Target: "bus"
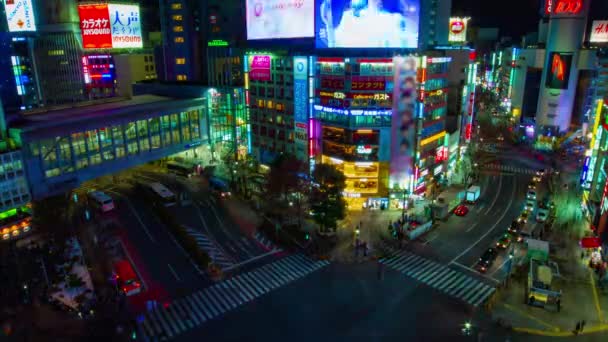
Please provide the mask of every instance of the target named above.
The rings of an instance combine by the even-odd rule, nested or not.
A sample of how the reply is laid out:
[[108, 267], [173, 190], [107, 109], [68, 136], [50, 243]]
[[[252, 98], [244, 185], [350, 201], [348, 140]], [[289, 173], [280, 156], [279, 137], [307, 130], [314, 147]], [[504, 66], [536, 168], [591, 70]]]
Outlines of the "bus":
[[104, 193], [100, 191], [92, 191], [88, 193], [89, 203], [95, 208], [103, 213], [113, 210], [115, 207], [114, 203], [111, 197]]
[[166, 207], [172, 206], [176, 205], [176, 197], [174, 193], [170, 191], [167, 187], [160, 183], [156, 182], [150, 183], [140, 183], [144, 189], [148, 191], [148, 193], [154, 197], [154, 199], [159, 201]]
[[120, 260], [114, 263], [115, 278], [117, 285], [122, 291], [126, 296], [134, 295], [141, 292], [141, 285], [139, 280], [130, 262], [126, 260]]
[[168, 161], [167, 164], [167, 169], [169, 173], [172, 173], [176, 175], [188, 178], [193, 176], [197, 174], [195, 166], [191, 164], [182, 162], [174, 161]]

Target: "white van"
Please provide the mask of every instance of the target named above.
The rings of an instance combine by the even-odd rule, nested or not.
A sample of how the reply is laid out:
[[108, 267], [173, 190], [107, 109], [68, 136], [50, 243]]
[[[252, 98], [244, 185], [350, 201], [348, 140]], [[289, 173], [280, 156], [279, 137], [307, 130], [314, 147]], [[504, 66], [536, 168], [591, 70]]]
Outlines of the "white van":
[[113, 210], [115, 207], [112, 198], [106, 194], [100, 191], [92, 191], [88, 193], [89, 202], [92, 206], [96, 208], [102, 212], [107, 212]]

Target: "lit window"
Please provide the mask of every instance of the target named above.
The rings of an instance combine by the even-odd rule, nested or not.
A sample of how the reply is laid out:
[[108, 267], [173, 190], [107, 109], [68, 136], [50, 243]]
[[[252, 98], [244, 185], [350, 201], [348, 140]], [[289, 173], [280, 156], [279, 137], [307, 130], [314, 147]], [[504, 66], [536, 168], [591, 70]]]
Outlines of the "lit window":
[[174, 40], [175, 43], [184, 43], [184, 37], [175, 37]]
[[273, 101], [269, 100], [268, 100], [266, 104], [266, 108], [268, 108], [272, 109], [273, 107]]
[[258, 106], [259, 108], [263, 108], [265, 107], [264, 104], [264, 100], [260, 99], [258, 99]]
[[172, 18], [173, 20], [178, 21], [182, 21], [183, 19], [182, 15], [173, 15]]
[[171, 4], [171, 9], [176, 10], [178, 10], [182, 8], [182, 4], [180, 3], [175, 3]]
[[179, 81], [183, 81], [187, 80], [187, 76], [185, 75], [177, 75], [177, 80]]
[[185, 64], [186, 60], [185, 58], [176, 58], [176, 64], [180, 64], [181, 65]]
[[173, 29], [174, 32], [183, 32], [184, 30], [183, 26], [174, 26]]

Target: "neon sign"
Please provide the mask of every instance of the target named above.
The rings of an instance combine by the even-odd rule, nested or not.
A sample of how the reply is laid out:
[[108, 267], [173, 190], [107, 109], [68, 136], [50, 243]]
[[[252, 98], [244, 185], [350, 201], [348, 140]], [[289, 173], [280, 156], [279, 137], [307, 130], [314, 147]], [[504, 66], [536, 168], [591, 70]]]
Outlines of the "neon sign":
[[370, 145], [361, 145], [357, 146], [357, 153], [360, 154], [370, 154], [372, 153], [372, 149]]
[[576, 14], [580, 13], [583, 8], [583, 0], [558, 0], [553, 3], [553, 1], [548, 1], [546, 8], [546, 13], [559, 14]]
[[317, 111], [320, 111], [328, 113], [345, 115], [362, 116], [387, 116], [392, 115], [392, 110], [373, 110], [351, 109], [353, 110], [345, 109], [335, 108], [318, 105], [314, 105], [314, 109]]

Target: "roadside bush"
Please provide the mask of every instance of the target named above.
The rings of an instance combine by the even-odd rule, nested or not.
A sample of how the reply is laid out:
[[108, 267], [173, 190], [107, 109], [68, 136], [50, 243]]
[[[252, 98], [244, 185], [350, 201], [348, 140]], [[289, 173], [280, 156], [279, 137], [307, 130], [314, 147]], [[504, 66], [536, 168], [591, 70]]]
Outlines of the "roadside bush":
[[211, 259], [206, 252], [199, 247], [195, 238], [188, 234], [185, 228], [175, 220], [174, 216], [163, 206], [159, 204], [154, 205], [155, 210], [153, 211], [158, 215], [159, 219], [169, 230], [178, 242], [186, 251], [198, 266], [202, 269], [207, 269], [211, 261]]

